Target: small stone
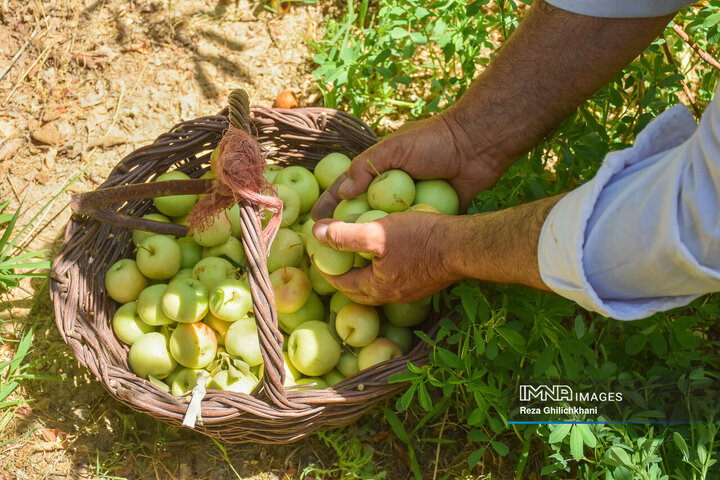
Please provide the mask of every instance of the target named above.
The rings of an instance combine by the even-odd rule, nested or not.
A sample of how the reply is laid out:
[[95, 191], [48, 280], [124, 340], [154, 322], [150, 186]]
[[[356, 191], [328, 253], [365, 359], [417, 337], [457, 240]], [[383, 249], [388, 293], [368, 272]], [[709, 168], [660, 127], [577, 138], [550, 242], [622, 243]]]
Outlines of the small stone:
[[34, 140], [40, 143], [51, 145], [58, 145], [62, 143], [62, 137], [60, 133], [55, 124], [51, 122], [44, 125], [31, 131], [31, 135]]

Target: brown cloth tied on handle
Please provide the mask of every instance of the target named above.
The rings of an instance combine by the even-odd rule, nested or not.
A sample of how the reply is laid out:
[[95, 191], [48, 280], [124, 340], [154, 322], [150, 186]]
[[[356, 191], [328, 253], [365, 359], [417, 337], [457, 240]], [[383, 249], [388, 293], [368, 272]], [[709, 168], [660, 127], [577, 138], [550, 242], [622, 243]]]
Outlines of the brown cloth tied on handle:
[[219, 153], [216, 165], [217, 180], [210, 192], [195, 205], [188, 218], [190, 232], [201, 230], [222, 211], [242, 201], [269, 210], [273, 215], [262, 233], [267, 246], [273, 241], [281, 223], [283, 206], [281, 200], [277, 197], [273, 188], [264, 175], [265, 165], [265, 155], [259, 143], [249, 132], [249, 101], [246, 93], [241, 90], [234, 90], [230, 96], [231, 110], [229, 115], [231, 124], [219, 144]]

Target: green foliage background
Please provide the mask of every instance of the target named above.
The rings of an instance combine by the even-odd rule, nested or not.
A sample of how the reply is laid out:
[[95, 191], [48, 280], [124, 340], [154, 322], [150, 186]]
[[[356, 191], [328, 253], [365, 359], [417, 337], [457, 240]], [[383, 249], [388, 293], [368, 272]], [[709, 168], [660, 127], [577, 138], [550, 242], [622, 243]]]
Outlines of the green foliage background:
[[[385, 409], [385, 417], [400, 440], [406, 444], [416, 478], [422, 477], [414, 449], [425, 442], [453, 442], [428, 436], [423, 426], [452, 411], [467, 428], [467, 440], [475, 447], [466, 459], [469, 467], [506, 456], [518, 478], [536, 469], [549, 478], [618, 479], [701, 479], [718, 477], [718, 404], [711, 408], [695, 403], [692, 394], [719, 380], [717, 321], [720, 307], [718, 294], [700, 298], [689, 306], [634, 322], [621, 322], [585, 312], [566, 299], [522, 288], [464, 282], [437, 300], [456, 309], [459, 320], [443, 319], [436, 339], [424, 338], [435, 346], [431, 364], [421, 368], [413, 366], [395, 380], [411, 381], [409, 389], [397, 400], [396, 411], [410, 411], [420, 419], [416, 425], [405, 425], [394, 410]], [[496, 49], [516, 28], [527, 6], [512, 2], [438, 0], [429, 2], [391, 0], [374, 7], [367, 1], [349, 2], [342, 19], [329, 22], [324, 38], [314, 44], [316, 68], [314, 72], [327, 106], [349, 110], [377, 128], [383, 116], [410, 120], [431, 115], [447, 107], [466, 90]], [[646, 124], [670, 105], [688, 101], [680, 81], [687, 81], [699, 112], [709, 103], [719, 72], [702, 61], [669, 27], [664, 34], [609, 84], [601, 89], [523, 159], [517, 162], [492, 190], [480, 193], [470, 213], [498, 209], [570, 190], [593, 176], [607, 152], [627, 147]], [[566, 378], [633, 379], [643, 386], [631, 400], [644, 413], [631, 420], [654, 419], [653, 398], [662, 391], [661, 380], [677, 382], [685, 405], [697, 423], [688, 426], [630, 425], [507, 425], [515, 413], [509, 401], [521, 380], [545, 382]], [[710, 1], [686, 9], [674, 19], [702, 49], [718, 56], [720, 1]]]

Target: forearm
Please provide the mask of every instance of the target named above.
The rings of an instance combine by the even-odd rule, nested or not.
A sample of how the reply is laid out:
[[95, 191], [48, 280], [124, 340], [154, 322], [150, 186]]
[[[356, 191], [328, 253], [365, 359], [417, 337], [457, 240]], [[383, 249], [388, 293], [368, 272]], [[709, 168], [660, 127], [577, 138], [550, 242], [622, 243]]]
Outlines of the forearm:
[[472, 153], [497, 159], [499, 169], [504, 170], [517, 157], [525, 153], [581, 103], [614, 77], [660, 34], [672, 16], [628, 19], [612, 19], [583, 16], [552, 7], [541, 0], [537, 0], [524, 20], [486, 69], [462, 98], [442, 115], [451, 127], [462, 133]]
[[470, 278], [494, 282], [520, 284], [544, 290], [549, 290], [542, 280], [538, 265], [538, 242], [546, 216], [562, 196], [555, 196], [500, 211], [468, 216], [447, 217], [446, 222], [442, 223], [443, 234], [437, 233], [444, 245], [445, 262], [458, 278]]

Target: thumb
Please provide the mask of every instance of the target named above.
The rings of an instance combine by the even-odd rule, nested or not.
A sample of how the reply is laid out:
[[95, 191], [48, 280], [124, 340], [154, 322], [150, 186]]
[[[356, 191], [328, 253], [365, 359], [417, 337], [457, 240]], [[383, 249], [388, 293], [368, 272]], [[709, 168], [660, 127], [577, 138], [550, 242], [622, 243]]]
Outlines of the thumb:
[[343, 251], [361, 252], [375, 255], [379, 257], [383, 255], [383, 246], [385, 242], [385, 231], [381, 225], [376, 222], [372, 222], [361, 224], [347, 223], [337, 220], [329, 220], [326, 219], [317, 221], [313, 228], [313, 233], [316, 239], [321, 243], [332, 247], [338, 250]]

